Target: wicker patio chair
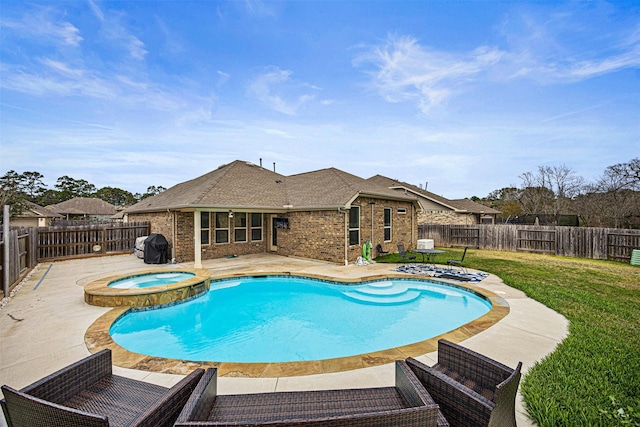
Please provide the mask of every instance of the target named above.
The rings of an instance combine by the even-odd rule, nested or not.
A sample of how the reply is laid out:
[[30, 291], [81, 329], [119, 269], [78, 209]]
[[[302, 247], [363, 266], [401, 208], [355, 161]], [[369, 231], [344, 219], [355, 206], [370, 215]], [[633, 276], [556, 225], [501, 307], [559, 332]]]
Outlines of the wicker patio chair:
[[440, 407], [442, 412], [452, 426], [466, 426], [470, 427], [489, 426], [516, 426], [515, 413], [515, 399], [521, 375], [521, 361], [514, 370], [487, 357], [446, 340], [438, 340], [438, 362], [432, 368], [412, 358], [407, 359], [407, 363]]
[[105, 349], [60, 370], [20, 390], [16, 390], [8, 386], [1, 386], [5, 398], [0, 402], [9, 427], [47, 427], [58, 426], [73, 427], [114, 426], [172, 426], [191, 393], [204, 373], [204, 369], [198, 369], [191, 373], [170, 389], [141, 381], [118, 376], [112, 374], [111, 350]]
[[449, 425], [432, 399], [404, 361], [398, 361], [396, 365], [396, 387], [335, 390], [280, 392], [237, 395], [216, 395], [217, 371], [211, 368], [206, 372], [175, 423], [175, 427], [201, 426], [254, 426], [267, 425], [271, 427], [293, 427], [298, 426], [321, 427], [432, 427]]

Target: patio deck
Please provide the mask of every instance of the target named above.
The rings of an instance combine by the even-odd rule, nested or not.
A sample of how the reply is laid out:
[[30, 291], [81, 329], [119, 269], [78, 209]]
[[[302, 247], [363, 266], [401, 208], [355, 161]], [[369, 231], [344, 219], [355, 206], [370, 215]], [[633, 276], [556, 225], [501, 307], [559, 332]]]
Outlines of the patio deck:
[[[132, 254], [40, 264], [23, 283], [20, 289], [0, 312], [0, 383], [20, 388], [64, 366], [72, 363], [90, 354], [85, 341], [85, 334], [92, 324], [113, 309], [87, 305], [83, 299], [83, 285], [104, 276], [148, 269], [148, 265]], [[505, 300], [510, 305], [510, 312], [494, 325], [472, 336], [469, 331], [459, 331], [448, 339], [464, 339], [463, 345], [510, 366], [523, 362], [523, 372], [554, 349], [568, 333], [568, 323], [566, 319], [543, 305], [526, 297], [523, 293], [507, 286], [497, 276], [491, 275], [474, 286], [485, 289]], [[271, 368], [271, 374], [262, 376], [243, 371], [243, 366], [227, 366], [225, 375], [218, 379], [218, 390], [222, 394], [364, 387], [381, 387], [394, 385], [393, 362], [370, 367], [361, 359], [350, 359], [338, 362], [343, 366], [333, 366], [330, 373], [313, 374], [282, 371], [279, 377], [277, 370], [287, 369], [286, 364]], [[362, 277], [391, 274], [396, 265], [378, 264], [366, 266], [345, 266], [265, 254], [205, 261], [203, 267], [210, 270], [214, 276], [242, 273], [287, 272], [355, 280]], [[175, 363], [165, 367], [154, 366], [154, 371], [123, 368], [114, 365], [114, 373], [167, 386], [175, 384], [182, 376], [157, 371], [175, 371]], [[519, 396], [517, 406], [518, 426], [533, 426], [524, 413]], [[437, 359], [437, 352], [431, 351], [416, 357], [431, 366]], [[193, 267], [192, 262], [179, 265], [164, 265], [168, 269], [179, 267]], [[0, 426], [6, 425], [0, 414]]]

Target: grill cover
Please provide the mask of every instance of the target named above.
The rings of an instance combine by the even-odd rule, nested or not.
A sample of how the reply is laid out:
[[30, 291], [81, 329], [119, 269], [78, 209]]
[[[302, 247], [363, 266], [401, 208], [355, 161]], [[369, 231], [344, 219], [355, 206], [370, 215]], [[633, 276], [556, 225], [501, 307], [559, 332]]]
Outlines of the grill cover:
[[144, 262], [148, 264], [163, 264], [168, 262], [168, 242], [164, 236], [160, 234], [150, 234], [148, 238], [144, 242]]

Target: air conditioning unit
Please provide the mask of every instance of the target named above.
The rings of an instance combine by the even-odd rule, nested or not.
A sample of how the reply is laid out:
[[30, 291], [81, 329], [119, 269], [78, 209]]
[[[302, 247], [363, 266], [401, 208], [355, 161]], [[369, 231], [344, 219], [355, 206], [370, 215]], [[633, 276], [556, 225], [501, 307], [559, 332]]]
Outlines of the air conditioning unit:
[[417, 241], [417, 249], [433, 249], [434, 247], [434, 240], [432, 239], [420, 239], [418, 240]]

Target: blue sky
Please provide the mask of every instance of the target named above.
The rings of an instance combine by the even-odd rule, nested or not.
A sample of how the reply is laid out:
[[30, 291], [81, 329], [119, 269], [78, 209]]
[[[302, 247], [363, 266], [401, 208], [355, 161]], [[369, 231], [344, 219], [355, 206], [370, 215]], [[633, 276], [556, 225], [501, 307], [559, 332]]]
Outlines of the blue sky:
[[518, 176], [542, 166], [566, 165], [588, 181], [595, 181], [608, 166], [640, 157], [640, 3], [632, 0], [611, 2], [368, 1], [115, 1], [1, 1], [0, 6], [0, 171], [39, 171], [51, 189], [62, 175], [140, 193], [150, 185], [170, 187], [237, 159], [260, 163], [286, 175], [333, 167], [365, 178], [380, 174], [424, 187], [447, 198], [482, 197], [494, 190], [523, 183]]

